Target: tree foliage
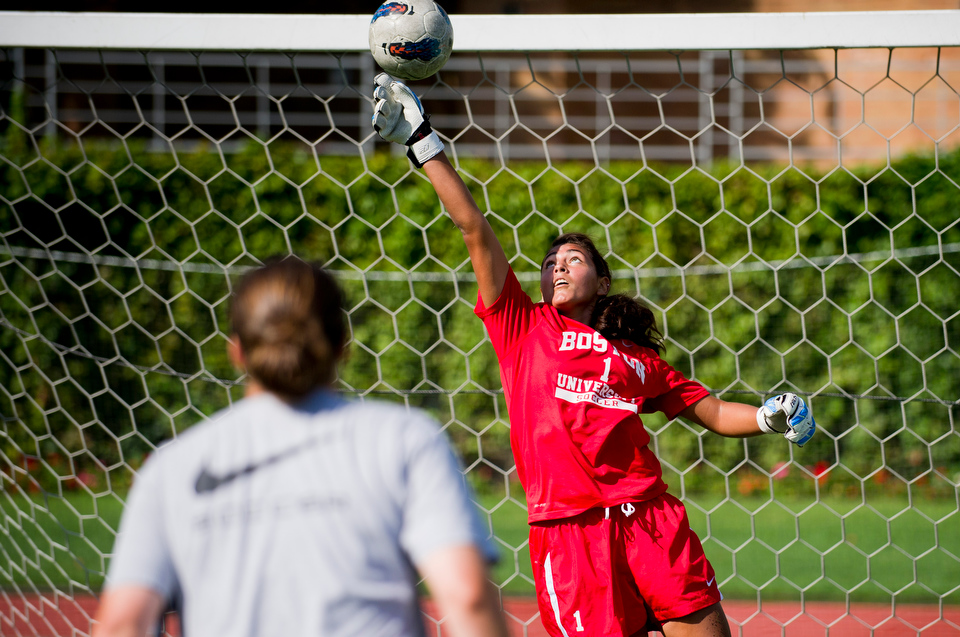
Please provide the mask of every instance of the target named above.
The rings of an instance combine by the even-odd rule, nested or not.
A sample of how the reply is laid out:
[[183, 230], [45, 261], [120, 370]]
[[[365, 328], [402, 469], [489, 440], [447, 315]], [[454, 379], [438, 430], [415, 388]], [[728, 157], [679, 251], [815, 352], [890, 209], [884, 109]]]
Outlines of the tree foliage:
[[[225, 357], [230, 290], [238, 271], [273, 256], [293, 253], [338, 272], [346, 292], [352, 342], [341, 372], [341, 388], [353, 394], [397, 399], [428, 410], [443, 422], [478, 475], [492, 476], [513, 466], [496, 360], [472, 311], [476, 296], [464, 245], [424, 178], [398, 156], [382, 153], [361, 159], [318, 156], [305, 149], [253, 143], [229, 156], [213, 146], [181, 151], [143, 146], [32, 144], [29, 138], [8, 130], [2, 149], [0, 219], [5, 253], [0, 260], [0, 400], [7, 463], [50, 488], [60, 488], [82, 472], [95, 472], [102, 484], [121, 484], [153, 446], [238, 398], [240, 379]], [[906, 157], [877, 172], [720, 165], [686, 171], [625, 161], [601, 167], [574, 164], [549, 167], [464, 161], [461, 169], [521, 277], [536, 270], [545, 246], [561, 231], [588, 231], [621, 275], [614, 290], [640, 295], [655, 311], [668, 341], [667, 360], [726, 398], [757, 403], [763, 395], [792, 389], [808, 396], [823, 433], [795, 455], [802, 464], [824, 461], [849, 481], [871, 478], [882, 469], [907, 482], [932, 474], [948, 485], [960, 479], [960, 449], [955, 428], [960, 332], [955, 290], [960, 289], [959, 154], [936, 157]], [[731, 472], [748, 463], [763, 472], [791, 456], [782, 440], [729, 441], [654, 417], [648, 420], [669, 475], [703, 487], [697, 476]]]

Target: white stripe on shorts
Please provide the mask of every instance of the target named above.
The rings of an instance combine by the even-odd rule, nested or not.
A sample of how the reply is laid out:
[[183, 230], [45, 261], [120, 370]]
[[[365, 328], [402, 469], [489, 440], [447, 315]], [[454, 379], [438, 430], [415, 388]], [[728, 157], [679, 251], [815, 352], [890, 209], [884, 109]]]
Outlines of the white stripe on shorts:
[[561, 622], [559, 604], [555, 589], [551, 567], [551, 560], [549, 552], [544, 560], [544, 571], [546, 587], [548, 592], [552, 609], [553, 609], [555, 621], [561, 632], [564, 637], [569, 637]]

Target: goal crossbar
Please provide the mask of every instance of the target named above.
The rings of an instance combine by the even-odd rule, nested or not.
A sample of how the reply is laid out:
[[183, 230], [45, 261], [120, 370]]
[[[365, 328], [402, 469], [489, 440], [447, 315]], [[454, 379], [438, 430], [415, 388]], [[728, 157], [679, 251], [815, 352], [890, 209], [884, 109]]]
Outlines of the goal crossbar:
[[[602, 51], [719, 50], [735, 49], [770, 50], [818, 48], [917, 47], [960, 45], [960, 10], [928, 10], [922, 11], [690, 14], [554, 15], [514, 15], [508, 21], [497, 15], [453, 15], [456, 50], [481, 52], [511, 50], [538, 51]], [[146, 50], [275, 50], [361, 52], [367, 50], [368, 15], [321, 15], [197, 14], [184, 21], [182, 15], [157, 13], [63, 12], [7, 12], [0, 12], [0, 46]]]

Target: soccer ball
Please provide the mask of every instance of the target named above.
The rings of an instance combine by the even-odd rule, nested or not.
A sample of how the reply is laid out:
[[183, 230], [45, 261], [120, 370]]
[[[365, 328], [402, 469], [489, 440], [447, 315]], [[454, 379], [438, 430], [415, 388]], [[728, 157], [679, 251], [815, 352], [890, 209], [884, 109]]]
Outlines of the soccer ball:
[[446, 12], [432, 0], [388, 0], [381, 5], [372, 18], [369, 29], [369, 44], [371, 52], [379, 66], [390, 75], [405, 80], [420, 80], [436, 73], [448, 60], [452, 50], [453, 40], [453, 29]]

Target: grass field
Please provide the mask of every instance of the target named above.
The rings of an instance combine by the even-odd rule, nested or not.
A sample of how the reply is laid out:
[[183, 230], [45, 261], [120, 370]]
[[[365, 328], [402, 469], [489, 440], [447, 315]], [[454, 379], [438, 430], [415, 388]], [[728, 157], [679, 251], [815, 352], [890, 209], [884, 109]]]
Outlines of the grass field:
[[[936, 603], [960, 604], [960, 514], [955, 501], [909, 501], [904, 497], [889, 497], [857, 507], [859, 501], [830, 497], [819, 500], [744, 498], [722, 501], [718, 498], [691, 496], [687, 504], [692, 526], [704, 541], [705, 549], [720, 578], [723, 594], [730, 599], [755, 599], [760, 589], [763, 599], [799, 599], [802, 590], [807, 600], [843, 600], [848, 592], [853, 601], [889, 601], [895, 592], [899, 602]], [[0, 499], [0, 549], [3, 553], [0, 575], [2, 588], [98, 590], [123, 504], [110, 493], [97, 498], [75, 493], [64, 498], [36, 496], [29, 498], [4, 494]], [[501, 540], [501, 559], [494, 576], [508, 594], [527, 595], [533, 592], [528, 549], [526, 515], [520, 500], [498, 502], [483, 496], [481, 504], [489, 510], [496, 536]]]
[[122, 512], [122, 502], [114, 495], [108, 493], [95, 498], [83, 493], [72, 493], [64, 497], [38, 495], [28, 498], [5, 493], [0, 496], [0, 509], [3, 517], [0, 521], [0, 550], [4, 556], [0, 568], [0, 585], [4, 588], [29, 586], [41, 590], [59, 589], [64, 590], [84, 589], [99, 590], [107, 563], [105, 556], [111, 551], [115, 537], [114, 532]]

